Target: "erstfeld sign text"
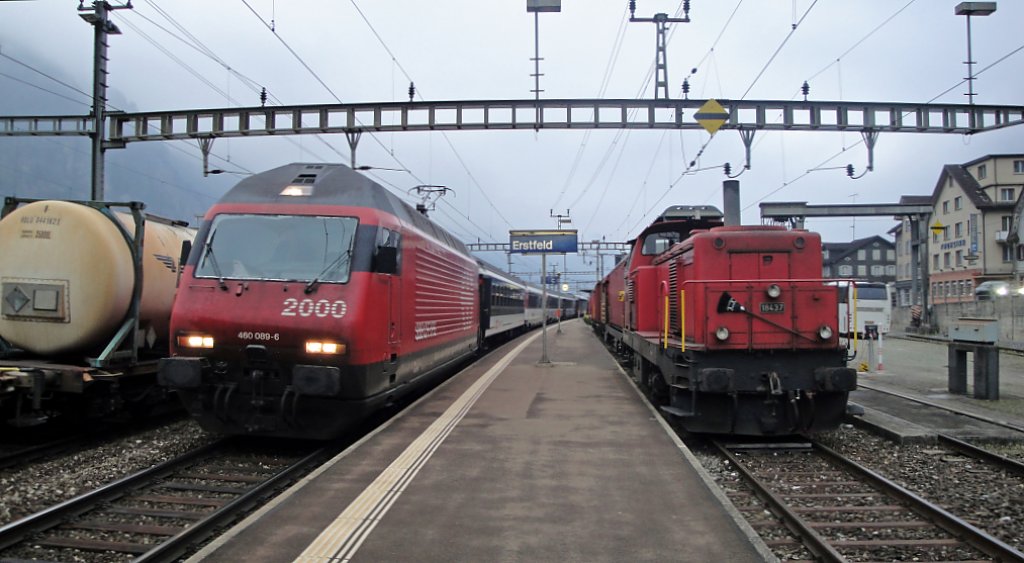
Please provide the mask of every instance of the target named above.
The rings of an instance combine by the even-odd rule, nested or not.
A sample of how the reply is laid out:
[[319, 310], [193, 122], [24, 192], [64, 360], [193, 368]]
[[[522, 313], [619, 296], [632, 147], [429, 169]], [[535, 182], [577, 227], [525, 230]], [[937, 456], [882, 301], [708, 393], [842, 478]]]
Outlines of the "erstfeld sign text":
[[510, 244], [511, 252], [525, 254], [541, 254], [574, 253], [578, 251], [577, 230], [553, 230], [551, 231], [510, 231]]

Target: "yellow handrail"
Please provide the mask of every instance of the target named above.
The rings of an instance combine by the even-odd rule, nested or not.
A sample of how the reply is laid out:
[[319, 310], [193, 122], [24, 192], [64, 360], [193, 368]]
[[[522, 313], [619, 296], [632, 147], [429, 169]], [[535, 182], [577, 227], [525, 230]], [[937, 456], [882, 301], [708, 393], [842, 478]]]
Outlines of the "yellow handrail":
[[681, 341], [680, 350], [685, 352], [685, 340], [686, 336], [685, 329], [685, 290], [680, 290], [680, 329]]
[[669, 296], [670, 295], [666, 294], [664, 300], [665, 300], [664, 313], [664, 339], [663, 348], [668, 349], [669, 328]]
[[853, 324], [852, 328], [853, 334], [853, 348], [855, 355], [858, 349], [857, 312], [857, 291], [855, 282], [850, 281], [850, 286], [852, 293], [851, 300], [849, 308], [852, 308], [852, 314]]

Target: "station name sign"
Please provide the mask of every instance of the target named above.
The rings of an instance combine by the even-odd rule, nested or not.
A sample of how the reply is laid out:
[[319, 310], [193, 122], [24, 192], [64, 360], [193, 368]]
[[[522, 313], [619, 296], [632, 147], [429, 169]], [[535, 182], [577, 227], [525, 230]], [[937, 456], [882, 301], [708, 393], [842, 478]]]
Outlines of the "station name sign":
[[576, 230], [563, 230], [529, 231], [522, 230], [520, 231], [510, 231], [510, 248], [512, 253], [533, 254], [574, 253], [578, 251], [578, 235]]

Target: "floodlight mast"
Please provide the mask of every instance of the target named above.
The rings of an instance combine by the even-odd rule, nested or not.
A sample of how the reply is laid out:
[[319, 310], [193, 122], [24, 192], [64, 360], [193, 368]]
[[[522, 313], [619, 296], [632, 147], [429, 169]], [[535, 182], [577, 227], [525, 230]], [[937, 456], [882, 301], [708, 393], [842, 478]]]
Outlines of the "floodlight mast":
[[[542, 91], [539, 85], [539, 81], [541, 74], [539, 71], [539, 63], [541, 59], [539, 56], [539, 13], [544, 12], [560, 12], [561, 8], [561, 0], [527, 0], [527, 13], [534, 13], [535, 33], [535, 55], [533, 59], [535, 66], [535, 70], [533, 76], [535, 80], [535, 87], [533, 91], [535, 94], [535, 98], [539, 103], [539, 96]], [[535, 130], [539, 130], [541, 119], [541, 110], [539, 104], [536, 109]]]
[[965, 63], [968, 68], [968, 75], [967, 80], [969, 89], [967, 94], [969, 105], [973, 105], [975, 94], [973, 88], [974, 77], [973, 70], [974, 61], [972, 55], [971, 22], [971, 16], [986, 16], [990, 15], [996, 11], [997, 6], [997, 2], [961, 2], [955, 8], [955, 15], [966, 15], [967, 47], [967, 60]]

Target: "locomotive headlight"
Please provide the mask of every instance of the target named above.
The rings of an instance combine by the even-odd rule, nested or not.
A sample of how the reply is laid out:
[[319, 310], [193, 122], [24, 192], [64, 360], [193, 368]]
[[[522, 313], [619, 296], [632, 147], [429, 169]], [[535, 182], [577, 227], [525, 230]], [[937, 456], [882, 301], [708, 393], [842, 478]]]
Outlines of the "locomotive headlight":
[[310, 354], [320, 354], [335, 355], [344, 354], [346, 351], [346, 346], [340, 343], [325, 341], [305, 341], [305, 351]]
[[214, 346], [214, 337], [206, 335], [193, 334], [191, 335], [181, 335], [177, 337], [177, 343], [179, 347], [188, 348], [199, 348], [212, 349]]
[[827, 325], [824, 325], [819, 328], [818, 334], [822, 340], [829, 340], [833, 335], [833, 329]]
[[778, 299], [781, 295], [782, 291], [781, 287], [777, 284], [772, 284], [767, 287], [766, 292], [769, 298], [774, 299]]
[[724, 326], [718, 328], [715, 333], [717, 339], [721, 341], [725, 341], [729, 338], [730, 334], [729, 330]]

